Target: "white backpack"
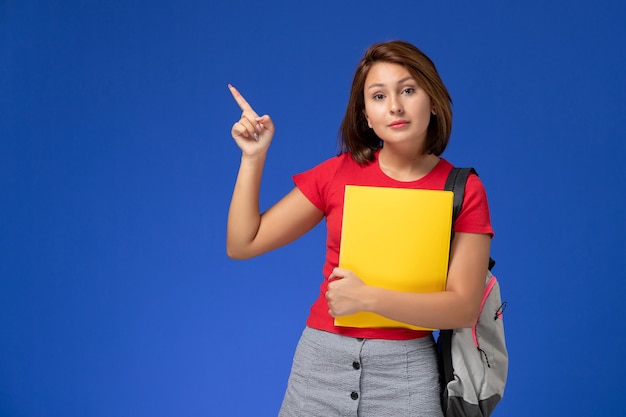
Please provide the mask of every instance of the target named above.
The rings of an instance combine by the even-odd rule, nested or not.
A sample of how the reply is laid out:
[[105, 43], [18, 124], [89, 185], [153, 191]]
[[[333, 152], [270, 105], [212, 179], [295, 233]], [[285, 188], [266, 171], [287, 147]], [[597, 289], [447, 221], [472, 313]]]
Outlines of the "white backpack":
[[[508, 370], [508, 354], [506, 346], [502, 313], [507, 303], [501, 302], [500, 287], [496, 277], [490, 273], [495, 262], [491, 259], [487, 275], [485, 290], [476, 324], [471, 328], [440, 330], [438, 340], [438, 350], [440, 362], [442, 387], [442, 407], [446, 417], [486, 417], [490, 415], [503, 396]], [[473, 168], [453, 168], [447, 180], [445, 190], [454, 191], [453, 225], [461, 210], [466, 181], [470, 173], [477, 174]]]

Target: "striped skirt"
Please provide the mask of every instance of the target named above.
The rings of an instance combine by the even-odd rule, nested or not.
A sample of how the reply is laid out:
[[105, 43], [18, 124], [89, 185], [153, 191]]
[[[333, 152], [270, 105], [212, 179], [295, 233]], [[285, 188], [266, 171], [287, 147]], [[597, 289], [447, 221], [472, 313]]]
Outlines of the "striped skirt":
[[353, 338], [313, 329], [306, 327], [296, 349], [288, 384], [279, 417], [387, 417], [442, 417], [439, 378], [435, 345], [432, 336], [405, 341]]

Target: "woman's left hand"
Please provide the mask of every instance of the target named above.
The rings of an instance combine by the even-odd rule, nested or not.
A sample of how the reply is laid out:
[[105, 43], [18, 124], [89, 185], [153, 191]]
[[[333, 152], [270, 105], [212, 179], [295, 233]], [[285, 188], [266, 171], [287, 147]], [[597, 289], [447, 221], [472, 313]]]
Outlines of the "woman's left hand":
[[353, 314], [365, 310], [365, 305], [363, 292], [368, 286], [355, 274], [348, 270], [340, 268], [335, 268], [329, 277], [328, 289], [326, 293], [326, 297], [329, 308], [329, 314], [334, 317]]

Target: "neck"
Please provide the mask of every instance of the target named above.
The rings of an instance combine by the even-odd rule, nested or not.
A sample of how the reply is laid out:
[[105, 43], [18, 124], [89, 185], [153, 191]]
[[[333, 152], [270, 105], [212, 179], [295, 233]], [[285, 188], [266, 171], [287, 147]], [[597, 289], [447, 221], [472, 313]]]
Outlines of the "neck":
[[439, 162], [440, 158], [434, 155], [421, 152], [406, 152], [406, 150], [400, 151], [391, 146], [384, 145], [379, 154], [378, 161], [380, 169], [388, 176], [399, 181], [414, 181], [423, 177], [431, 171]]

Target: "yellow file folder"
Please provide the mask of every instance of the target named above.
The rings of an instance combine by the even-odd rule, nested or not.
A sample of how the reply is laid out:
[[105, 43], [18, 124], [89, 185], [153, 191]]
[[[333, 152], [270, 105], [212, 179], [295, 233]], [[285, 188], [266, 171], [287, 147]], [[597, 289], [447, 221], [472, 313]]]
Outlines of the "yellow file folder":
[[[347, 185], [345, 191], [344, 207], [342, 225], [339, 267], [352, 271], [368, 285], [406, 292], [435, 292], [445, 290], [448, 266], [451, 232], [453, 193], [449, 191], [410, 189]], [[399, 327], [421, 330], [425, 328], [395, 321], [373, 313], [361, 312], [335, 318], [335, 325], [339, 326], [364, 328]]]

